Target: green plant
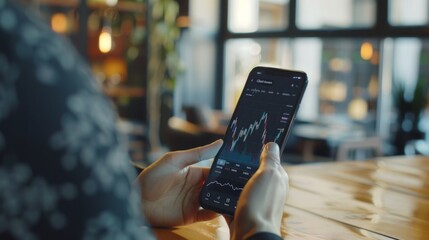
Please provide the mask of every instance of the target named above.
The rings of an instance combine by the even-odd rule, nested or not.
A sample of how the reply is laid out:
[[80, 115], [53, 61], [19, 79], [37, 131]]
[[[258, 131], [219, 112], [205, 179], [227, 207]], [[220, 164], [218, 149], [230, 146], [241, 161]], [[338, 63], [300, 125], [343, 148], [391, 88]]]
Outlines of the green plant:
[[161, 95], [166, 90], [172, 90], [176, 79], [180, 71], [181, 66], [176, 49], [176, 42], [180, 35], [180, 30], [176, 25], [176, 19], [178, 15], [179, 8], [178, 3], [174, 0], [151, 0], [149, 4], [150, 9], [149, 30], [149, 37], [148, 41], [149, 47], [148, 80], [147, 102], [149, 125], [149, 139], [152, 151], [157, 151], [161, 147], [159, 134], [160, 128], [161, 112]]
[[394, 100], [395, 106], [397, 110], [399, 121], [403, 121], [407, 114], [413, 116], [414, 120], [413, 124], [417, 124], [419, 119], [419, 115], [426, 105], [426, 94], [428, 86], [427, 82], [424, 78], [419, 78], [413, 91], [411, 96], [407, 93], [405, 84], [402, 80], [394, 85]]

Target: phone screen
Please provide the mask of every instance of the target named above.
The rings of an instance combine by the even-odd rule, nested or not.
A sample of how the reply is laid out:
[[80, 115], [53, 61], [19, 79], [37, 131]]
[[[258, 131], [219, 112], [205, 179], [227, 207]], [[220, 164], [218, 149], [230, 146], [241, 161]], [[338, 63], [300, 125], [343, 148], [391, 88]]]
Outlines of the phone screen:
[[208, 177], [201, 192], [200, 201], [202, 207], [233, 216], [240, 193], [249, 179], [255, 172], [259, 165], [260, 154], [265, 143], [270, 142], [277, 142], [283, 151], [289, 128], [293, 121], [307, 84], [307, 77], [304, 72], [262, 67], [256, 67], [250, 73], [231, 119], [225, 135], [223, 145], [215, 158]]

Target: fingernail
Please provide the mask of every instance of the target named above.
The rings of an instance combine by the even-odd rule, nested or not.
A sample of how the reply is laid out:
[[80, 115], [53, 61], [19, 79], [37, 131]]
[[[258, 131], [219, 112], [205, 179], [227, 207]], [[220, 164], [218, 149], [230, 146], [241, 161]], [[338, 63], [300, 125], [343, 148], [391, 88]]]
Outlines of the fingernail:
[[271, 143], [267, 143], [265, 146], [267, 151], [274, 152], [272, 153], [277, 153], [279, 152], [279, 148], [277, 144], [273, 142], [269, 142]]

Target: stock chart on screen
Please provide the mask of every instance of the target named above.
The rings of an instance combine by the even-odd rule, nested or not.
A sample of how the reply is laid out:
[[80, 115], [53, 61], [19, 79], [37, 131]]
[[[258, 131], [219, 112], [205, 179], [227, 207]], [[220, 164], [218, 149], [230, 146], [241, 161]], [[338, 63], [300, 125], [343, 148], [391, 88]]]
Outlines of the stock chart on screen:
[[[223, 159], [256, 166], [258, 165], [260, 153], [265, 143], [272, 141], [279, 143], [284, 137], [286, 133], [286, 127], [290, 120], [292, 108], [292, 104], [288, 104], [288, 98], [293, 98], [295, 94], [263, 90], [256, 88], [245, 89], [245, 95], [240, 103], [239, 109], [236, 113], [230, 124], [228, 133], [224, 139], [226, 147], [222, 151], [221, 155]], [[265, 101], [271, 101], [268, 108]], [[261, 103], [261, 98], [265, 99]], [[264, 106], [259, 106], [264, 103]], [[282, 101], [277, 100], [282, 99]]]

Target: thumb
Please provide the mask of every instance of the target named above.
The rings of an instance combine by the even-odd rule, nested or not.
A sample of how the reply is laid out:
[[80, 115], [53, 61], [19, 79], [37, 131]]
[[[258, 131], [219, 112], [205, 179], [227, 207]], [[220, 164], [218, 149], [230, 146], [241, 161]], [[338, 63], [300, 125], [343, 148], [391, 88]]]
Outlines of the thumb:
[[280, 152], [278, 144], [274, 142], [270, 142], [265, 145], [261, 154], [260, 161], [260, 167], [264, 168], [275, 167], [279, 165], [280, 165]]

